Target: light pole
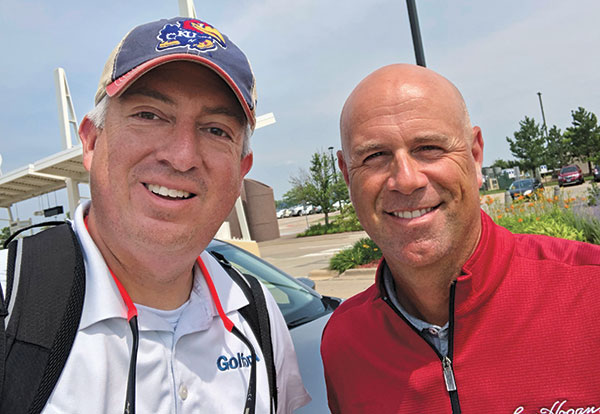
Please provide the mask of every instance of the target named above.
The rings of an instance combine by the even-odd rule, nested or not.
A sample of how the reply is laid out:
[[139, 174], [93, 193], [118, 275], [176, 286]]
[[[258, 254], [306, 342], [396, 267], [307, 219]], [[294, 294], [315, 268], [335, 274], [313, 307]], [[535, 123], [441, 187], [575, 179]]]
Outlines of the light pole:
[[[337, 174], [335, 166], [335, 161], [334, 157], [333, 152], [334, 147], [332, 146], [328, 147], [328, 148], [330, 152], [331, 159], [333, 172], [334, 178], [334, 183], [337, 184]], [[340, 210], [341, 208], [341, 202], [338, 197], [337, 203], [338, 202]]]
[[328, 147], [328, 148], [330, 152], [332, 165], [334, 177], [334, 178], [337, 183], [337, 175], [335, 165], [335, 161], [334, 157], [333, 152], [334, 147], [332, 146]]
[[546, 138], [548, 139], [548, 134], [545, 116], [543, 106], [541, 92], [537, 92], [538, 98], [539, 96], [539, 101], [542, 115], [544, 128]]
[[425, 67], [426, 65], [421, 36], [416, 7], [415, 0], [407, 0], [407, 6], [409, 18], [411, 29], [412, 37], [416, 60], [417, 65]]

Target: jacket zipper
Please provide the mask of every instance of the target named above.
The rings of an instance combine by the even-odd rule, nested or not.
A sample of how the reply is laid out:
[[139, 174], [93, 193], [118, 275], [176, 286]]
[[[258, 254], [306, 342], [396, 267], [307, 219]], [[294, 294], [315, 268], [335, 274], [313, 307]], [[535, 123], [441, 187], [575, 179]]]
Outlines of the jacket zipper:
[[385, 294], [382, 298], [384, 302], [388, 304], [396, 314], [431, 347], [434, 351], [440, 360], [442, 365], [442, 372], [447, 391], [449, 395], [453, 414], [461, 414], [461, 411], [456, 383], [452, 366], [453, 351], [454, 321], [454, 305], [456, 281], [453, 281], [450, 287], [449, 312], [449, 326], [448, 349], [448, 356], [441, 355], [437, 348], [426, 339], [419, 330], [416, 329], [393, 304], [390, 298]]

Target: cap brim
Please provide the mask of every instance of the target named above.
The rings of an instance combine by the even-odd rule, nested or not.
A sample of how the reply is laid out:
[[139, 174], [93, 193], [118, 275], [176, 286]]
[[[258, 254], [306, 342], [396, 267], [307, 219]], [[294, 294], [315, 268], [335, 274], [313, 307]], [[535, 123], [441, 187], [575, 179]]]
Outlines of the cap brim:
[[128, 72], [106, 86], [106, 92], [109, 97], [118, 96], [122, 93], [138, 79], [143, 75], [156, 67], [169, 62], [176, 61], [190, 61], [198, 63], [212, 70], [220, 76], [227, 84], [231, 88], [243, 109], [252, 129], [254, 129], [256, 120], [253, 112], [244, 98], [240, 89], [230, 76], [221, 68], [213, 62], [201, 56], [186, 54], [170, 54], [147, 61]]

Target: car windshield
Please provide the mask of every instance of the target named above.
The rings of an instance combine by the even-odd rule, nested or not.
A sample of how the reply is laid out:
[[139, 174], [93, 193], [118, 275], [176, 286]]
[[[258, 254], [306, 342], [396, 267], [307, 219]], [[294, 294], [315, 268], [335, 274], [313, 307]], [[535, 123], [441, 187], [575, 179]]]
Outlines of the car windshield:
[[233, 245], [214, 240], [209, 245], [207, 249], [221, 254], [237, 269], [242, 273], [254, 276], [266, 286], [276, 301], [287, 323], [290, 328], [315, 319], [331, 311], [325, 300], [315, 292], [310, 290], [290, 276], [263, 260]]
[[529, 179], [525, 179], [527, 180], [520, 180], [516, 181], [511, 184], [510, 189], [518, 189], [527, 188], [532, 186], [533, 180]]
[[569, 166], [571, 167], [565, 167], [561, 170], [561, 174], [575, 172], [577, 172], [577, 167], [573, 166]]

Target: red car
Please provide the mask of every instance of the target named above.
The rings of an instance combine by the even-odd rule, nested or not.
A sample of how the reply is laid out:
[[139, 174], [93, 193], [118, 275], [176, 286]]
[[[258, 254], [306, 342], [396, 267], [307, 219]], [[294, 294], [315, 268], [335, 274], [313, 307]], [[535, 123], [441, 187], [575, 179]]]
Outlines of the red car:
[[571, 165], [562, 167], [559, 173], [558, 178], [558, 183], [559, 187], [566, 185], [575, 184], [580, 184], [584, 183], [584, 179], [582, 171], [578, 165]]

